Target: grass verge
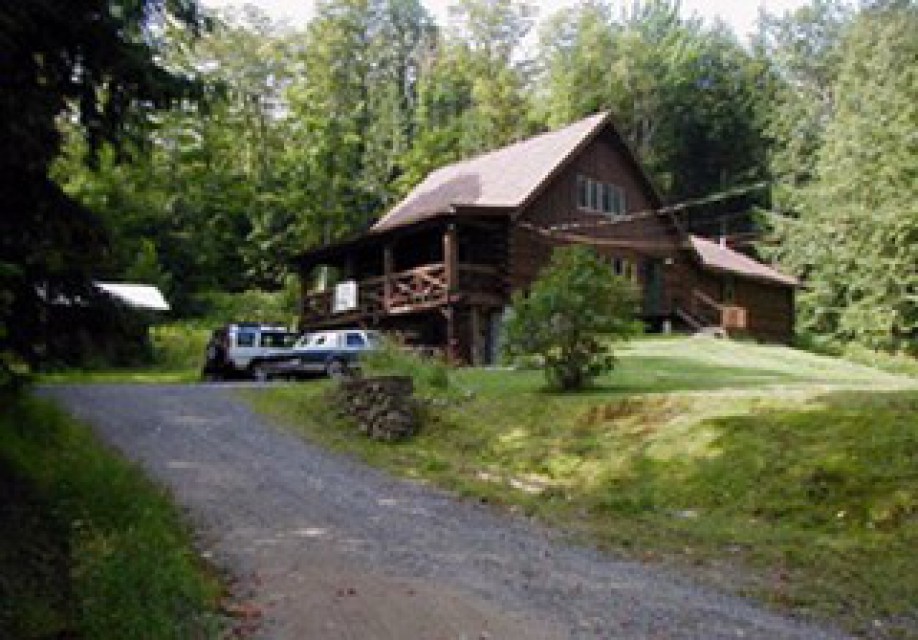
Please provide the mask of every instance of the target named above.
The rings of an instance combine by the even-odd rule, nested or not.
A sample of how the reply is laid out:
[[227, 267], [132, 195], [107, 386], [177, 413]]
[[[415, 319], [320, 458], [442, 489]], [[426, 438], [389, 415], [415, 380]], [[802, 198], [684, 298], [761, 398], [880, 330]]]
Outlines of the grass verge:
[[0, 638], [95, 638], [198, 639], [217, 637], [219, 623], [215, 612], [220, 589], [219, 581], [199, 561], [193, 551], [189, 532], [166, 494], [149, 483], [139, 471], [96, 443], [89, 431], [46, 402], [27, 397], [3, 397], [0, 420], [0, 598]]
[[213, 327], [196, 321], [180, 321], [151, 327], [150, 332], [152, 360], [148, 366], [124, 368], [113, 368], [109, 367], [88, 369], [71, 368], [38, 374], [37, 379], [44, 384], [92, 383], [189, 383], [199, 380], [207, 342]]
[[325, 384], [245, 392], [255, 407], [311, 440], [358, 455], [375, 466], [540, 517], [604, 547], [640, 559], [686, 566], [720, 586], [756, 598], [782, 610], [829, 620], [870, 637], [918, 638], [918, 555], [918, 392], [911, 381], [842, 361], [783, 348], [699, 340], [638, 341], [622, 354], [619, 370], [588, 392], [566, 395], [544, 392], [540, 372], [466, 370], [453, 373], [450, 388], [427, 417], [424, 431], [415, 440], [394, 446], [370, 442], [320, 410]]

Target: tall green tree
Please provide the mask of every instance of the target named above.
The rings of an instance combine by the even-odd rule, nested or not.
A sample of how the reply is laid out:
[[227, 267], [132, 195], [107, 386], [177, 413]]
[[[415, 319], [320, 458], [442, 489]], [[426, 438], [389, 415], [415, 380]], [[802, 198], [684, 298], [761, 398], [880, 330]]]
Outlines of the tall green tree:
[[759, 37], [756, 43], [778, 81], [770, 104], [771, 112], [766, 124], [767, 134], [771, 138], [769, 168], [774, 181], [773, 200], [779, 208], [790, 211], [797, 207], [797, 189], [813, 179], [818, 152], [822, 145], [825, 128], [835, 111], [834, 91], [843, 54], [842, 47], [843, 33], [852, 20], [852, 8], [841, 0], [813, 0], [810, 4], [779, 16], [767, 14], [762, 16]]
[[436, 38], [436, 30], [429, 15], [417, 0], [378, 0], [372, 5], [373, 13], [369, 29], [371, 45], [370, 51], [371, 69], [368, 80], [370, 122], [365, 134], [366, 140], [363, 165], [363, 187], [383, 209], [388, 208], [398, 195], [394, 184], [404, 172], [404, 157], [415, 138], [414, 117], [418, 104], [418, 82], [423, 57]]
[[812, 165], [812, 179], [791, 184], [795, 215], [776, 221], [776, 254], [787, 266], [806, 279], [808, 286], [800, 297], [802, 328], [844, 341], [856, 341], [871, 347], [918, 353], [918, 179], [918, 144], [914, 143], [918, 125], [918, 69], [914, 63], [918, 56], [918, 8], [912, 3], [886, 3], [893, 5], [862, 10], [845, 30], [836, 48], [840, 53], [837, 76], [831, 87], [832, 107]]
[[294, 245], [295, 209], [288, 206], [281, 159], [286, 138], [283, 95], [292, 73], [289, 51], [290, 37], [256, 10], [249, 8], [242, 13], [224, 15], [204, 37], [191, 39], [183, 32], [167, 28], [160, 36], [164, 42], [163, 61], [168, 67], [197, 78], [206, 91], [200, 104], [182, 104], [158, 114], [149, 127], [152, 141], [143, 148], [124, 149], [131, 161], [123, 164], [112, 153], [103, 153], [96, 171], [80, 166], [85, 146], [77, 135], [70, 135], [64, 158], [57, 163], [55, 175], [66, 191], [100, 216], [112, 239], [112, 250], [103, 268], [106, 277], [121, 278], [134, 274], [153, 258], [145, 247], [151, 243], [172, 304], [180, 312], [187, 309], [194, 293], [215, 288], [233, 291], [254, 286], [276, 288], [286, 273]]
[[461, 0], [450, 6], [454, 30], [452, 51], [458, 54], [461, 62], [470, 75], [473, 109], [466, 123], [467, 146], [476, 151], [484, 151], [501, 146], [524, 137], [530, 130], [528, 119], [528, 62], [523, 44], [534, 23], [536, 9], [532, 3], [515, 0]]
[[435, 40], [430, 40], [422, 58], [417, 88], [417, 107], [414, 113], [413, 141], [403, 160], [403, 174], [395, 185], [398, 195], [403, 195], [433, 170], [441, 166], [505, 145], [521, 138], [533, 131], [529, 98], [530, 64], [522, 48], [524, 40], [531, 28], [535, 15], [532, 3], [509, 0], [464, 0], [450, 5], [451, 25]]
[[318, 4], [316, 16], [307, 29], [299, 58], [301, 77], [289, 90], [292, 132], [296, 147], [288, 156], [287, 163], [311, 244], [326, 242], [365, 228], [393, 199], [393, 184], [403, 172], [401, 157], [412, 141], [418, 71], [425, 40], [431, 36], [432, 20], [417, 0], [326, 0]]
[[394, 186], [397, 195], [403, 196], [429, 173], [439, 167], [457, 161], [474, 153], [477, 148], [467, 133], [476, 129], [470, 123], [474, 116], [473, 80], [464, 51], [444, 41], [440, 40], [427, 51], [422, 61], [417, 88], [417, 106], [413, 115], [413, 127], [414, 135], [410, 147], [401, 159], [402, 173]]
[[84, 294], [97, 259], [107, 248], [105, 233], [97, 218], [64, 193], [48, 174], [62, 146], [58, 122], [68, 118], [86, 139], [90, 160], [105, 141], [117, 144], [128, 138], [143, 138], [152, 112], [196, 93], [191, 80], [163, 68], [157, 58], [159, 29], [170, 20], [196, 31], [202, 24], [192, 0], [113, 1], [109, 0], [36, 0], [0, 4], [0, 74], [5, 86], [0, 95], [0, 171], [4, 177], [0, 191], [3, 212], [0, 225], [0, 352], [12, 353], [36, 363], [42, 356], [44, 322], [50, 303]]
[[763, 132], [769, 86], [768, 67], [744, 50], [725, 26], [704, 27], [698, 20], [682, 18], [678, 3], [670, 0], [649, 0], [633, 3], [627, 11], [616, 13], [609, 2], [593, 0], [551, 18], [542, 30], [540, 51], [541, 87], [535, 103], [542, 105], [541, 116], [549, 125], [559, 125], [601, 110], [611, 110], [621, 131], [641, 159], [665, 197], [673, 201], [696, 197], [761, 179], [766, 173], [767, 140]]

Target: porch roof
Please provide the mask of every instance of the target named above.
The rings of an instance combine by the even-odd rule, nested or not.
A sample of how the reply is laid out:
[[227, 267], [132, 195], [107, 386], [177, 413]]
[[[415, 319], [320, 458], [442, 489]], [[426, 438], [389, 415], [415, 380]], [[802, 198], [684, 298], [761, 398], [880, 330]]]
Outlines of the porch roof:
[[784, 274], [773, 268], [733, 250], [701, 237], [689, 235], [689, 244], [699, 259], [703, 268], [711, 270], [730, 273], [738, 276], [771, 282], [779, 285], [795, 287], [800, 285], [799, 280], [795, 277]]

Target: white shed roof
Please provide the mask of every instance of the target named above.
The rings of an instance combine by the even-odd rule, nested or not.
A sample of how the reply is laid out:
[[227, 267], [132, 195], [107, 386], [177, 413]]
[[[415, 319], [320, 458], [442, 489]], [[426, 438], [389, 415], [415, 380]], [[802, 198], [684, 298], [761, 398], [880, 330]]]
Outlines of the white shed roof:
[[94, 282], [95, 286], [120, 302], [132, 308], [159, 311], [169, 311], [171, 307], [157, 287], [150, 285], [123, 283], [116, 283]]

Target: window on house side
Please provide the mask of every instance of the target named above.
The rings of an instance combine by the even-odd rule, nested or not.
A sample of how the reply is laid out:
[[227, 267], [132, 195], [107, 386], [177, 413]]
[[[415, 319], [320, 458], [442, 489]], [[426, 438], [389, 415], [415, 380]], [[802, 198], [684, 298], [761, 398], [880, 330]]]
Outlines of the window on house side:
[[623, 215], [626, 211], [625, 195], [623, 190], [614, 184], [600, 182], [578, 174], [577, 179], [577, 204], [579, 208], [584, 210], [604, 213], [608, 215]]
[[589, 180], [583, 176], [577, 176], [577, 204], [580, 209], [589, 209]]
[[613, 187], [615, 193], [614, 194], [615, 201], [614, 206], [614, 212], [620, 215], [624, 215], [626, 212], [626, 203], [625, 194], [623, 190], [617, 187]]
[[613, 206], [614, 193], [615, 189], [612, 184], [602, 184], [602, 195], [601, 210], [606, 213], [611, 213], [614, 211]]

